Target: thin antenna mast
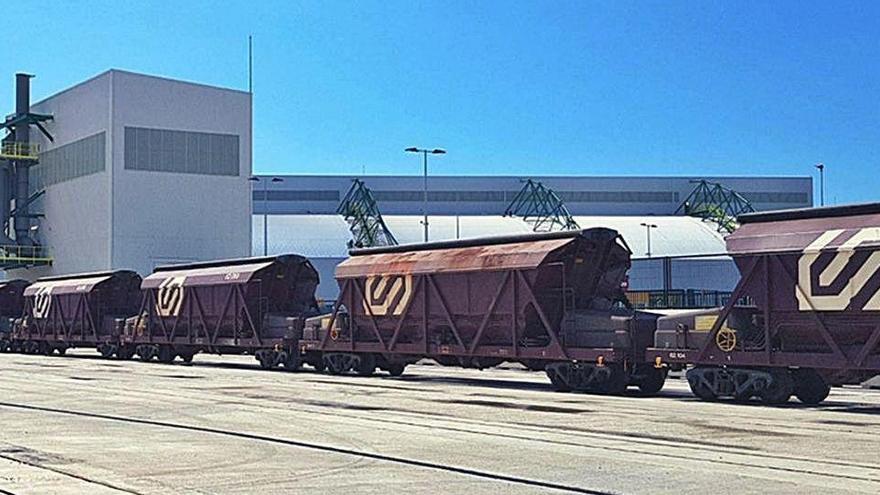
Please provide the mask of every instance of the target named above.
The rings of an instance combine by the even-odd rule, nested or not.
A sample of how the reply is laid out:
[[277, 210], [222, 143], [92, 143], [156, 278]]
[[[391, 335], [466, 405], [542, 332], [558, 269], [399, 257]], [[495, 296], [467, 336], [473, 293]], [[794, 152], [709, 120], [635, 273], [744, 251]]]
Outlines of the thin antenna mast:
[[253, 50], [252, 35], [248, 35], [248, 92], [253, 95]]

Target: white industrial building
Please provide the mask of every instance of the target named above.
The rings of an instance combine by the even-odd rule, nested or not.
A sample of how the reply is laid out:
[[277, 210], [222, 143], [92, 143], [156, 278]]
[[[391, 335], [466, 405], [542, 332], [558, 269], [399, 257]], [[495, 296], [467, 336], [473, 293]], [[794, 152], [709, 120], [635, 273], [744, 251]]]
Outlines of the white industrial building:
[[36, 239], [47, 248], [52, 265], [12, 271], [8, 276], [32, 279], [39, 276], [127, 268], [145, 274], [159, 264], [249, 256], [251, 208], [249, 178], [251, 171], [251, 98], [249, 93], [116, 70], [110, 70], [31, 105], [31, 111], [55, 117], [45, 125], [55, 142], [35, 134], [31, 138], [42, 146], [39, 164], [31, 168], [31, 191], [46, 190], [30, 209], [45, 215], [35, 223]]
[[[722, 255], [726, 251], [723, 237], [715, 224], [683, 215], [679, 208], [696, 186], [697, 177], [554, 177], [531, 177], [557, 192], [580, 227], [608, 227], [619, 231], [633, 252], [634, 263], [629, 278], [630, 289], [637, 291], [688, 290], [727, 292], [733, 289], [739, 276], [731, 258]], [[335, 210], [351, 185], [353, 177], [322, 175], [281, 175], [260, 177], [253, 184], [253, 254], [263, 254], [263, 218], [267, 218], [268, 253], [296, 252], [309, 257], [320, 273], [319, 297], [332, 300], [338, 290], [332, 276], [335, 266], [347, 256], [347, 244], [351, 237], [348, 224]], [[428, 178], [429, 240], [447, 240], [531, 232], [531, 226], [521, 219], [501, 216], [522, 186], [523, 178], [510, 176], [438, 176]], [[423, 241], [422, 211], [425, 207], [422, 176], [367, 176], [359, 177], [370, 189], [389, 229], [401, 245]], [[757, 211], [812, 206], [812, 180], [808, 177], [721, 177], [708, 179], [741, 193]], [[651, 258], [648, 257], [647, 233], [643, 223], [652, 224]]]

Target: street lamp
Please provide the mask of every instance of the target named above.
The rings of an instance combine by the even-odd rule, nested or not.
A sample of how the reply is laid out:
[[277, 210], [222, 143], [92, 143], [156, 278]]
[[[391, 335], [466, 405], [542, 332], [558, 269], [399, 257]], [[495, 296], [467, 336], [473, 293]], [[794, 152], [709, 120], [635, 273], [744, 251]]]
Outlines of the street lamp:
[[273, 183], [279, 183], [283, 182], [283, 179], [278, 177], [272, 177], [271, 180], [267, 179], [263, 180], [255, 176], [251, 176], [248, 180], [254, 183], [259, 182], [263, 182], [263, 206], [264, 210], [263, 217], [263, 255], [268, 256], [268, 221], [267, 223], [268, 215], [268, 185], [270, 181]]
[[823, 206], [825, 205], [825, 191], [824, 174], [825, 166], [823, 163], [819, 163], [814, 166], [819, 170], [820, 180], [820, 205]]
[[650, 258], [652, 256], [651, 249], [651, 230], [659, 227], [655, 224], [647, 223], [641, 223], [640, 225], [646, 228], [647, 238], [647, 251], [646, 255]]
[[432, 154], [437, 155], [446, 154], [445, 150], [437, 148], [431, 150], [414, 147], [411, 147], [404, 150], [406, 152], [423, 154], [423, 215], [424, 237], [424, 242], [428, 242], [429, 238], [428, 215], [428, 189], [427, 185], [428, 169], [427, 155]]

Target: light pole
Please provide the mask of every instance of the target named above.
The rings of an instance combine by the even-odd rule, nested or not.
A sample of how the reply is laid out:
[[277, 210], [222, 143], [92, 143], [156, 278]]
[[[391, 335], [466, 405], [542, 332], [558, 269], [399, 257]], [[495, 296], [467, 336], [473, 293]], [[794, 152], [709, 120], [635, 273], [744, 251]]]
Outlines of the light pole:
[[268, 185], [270, 181], [273, 183], [279, 183], [283, 182], [283, 179], [278, 177], [273, 177], [270, 179], [262, 180], [258, 177], [252, 175], [248, 180], [252, 182], [263, 182], [263, 206], [264, 210], [263, 217], [263, 255], [268, 256], [268, 221], [267, 223], [268, 215]]
[[428, 170], [428, 163], [427, 158], [428, 154], [440, 155], [441, 154], [446, 154], [446, 151], [442, 149], [436, 148], [430, 150], [415, 147], [411, 147], [404, 150], [406, 152], [423, 154], [423, 215], [424, 237], [424, 242], [428, 242], [429, 238], [428, 215], [428, 188], [427, 184]]
[[824, 174], [825, 166], [823, 163], [819, 163], [814, 166], [819, 170], [820, 180], [820, 205], [823, 206], [825, 205], [825, 191]]
[[646, 228], [647, 238], [647, 251], [646, 255], [650, 258], [652, 256], [651, 249], [651, 230], [659, 227], [655, 224], [647, 223], [641, 223], [640, 225]]

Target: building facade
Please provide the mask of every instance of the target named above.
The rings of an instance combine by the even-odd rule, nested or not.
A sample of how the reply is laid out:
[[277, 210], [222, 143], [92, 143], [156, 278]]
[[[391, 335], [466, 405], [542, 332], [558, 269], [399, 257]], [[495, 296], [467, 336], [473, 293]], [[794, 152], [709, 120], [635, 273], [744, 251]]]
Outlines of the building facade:
[[[581, 227], [607, 227], [617, 229], [632, 249], [634, 261], [629, 278], [630, 288], [636, 291], [716, 293], [732, 291], [738, 279], [738, 272], [731, 259], [725, 256], [724, 237], [713, 224], [683, 215], [680, 208], [697, 185], [697, 177], [531, 177], [556, 191]], [[253, 254], [264, 253], [263, 220], [266, 213], [267, 253], [295, 252], [310, 257], [321, 275], [319, 297], [333, 300], [337, 290], [333, 277], [334, 267], [346, 257], [346, 245], [350, 238], [347, 224], [335, 211], [351, 184], [352, 176], [282, 175], [274, 183], [271, 176], [260, 176], [254, 184], [252, 195], [254, 213]], [[530, 232], [530, 226], [520, 219], [501, 217], [520, 189], [523, 177], [493, 177], [439, 176], [428, 179], [429, 240], [445, 240]], [[389, 228], [402, 245], [422, 241], [423, 178], [416, 176], [365, 176], [360, 178], [371, 190]], [[705, 177], [738, 192], [748, 199], [756, 210], [769, 210], [812, 206], [812, 179], [808, 177]], [[651, 231], [653, 241], [649, 250], [645, 222], [656, 226]]]
[[54, 143], [40, 136], [36, 140], [41, 146], [40, 163], [31, 169], [32, 192], [45, 191], [31, 209], [44, 215], [39, 221], [35, 235], [53, 259], [53, 265], [13, 271], [6, 276], [32, 279], [40, 276], [128, 268], [145, 274], [161, 264], [246, 256], [250, 254], [251, 206], [248, 177], [251, 173], [251, 99], [249, 93], [115, 70], [110, 70], [32, 105], [31, 111], [55, 116], [47, 126]]
[[[430, 176], [428, 180], [428, 213], [432, 215], [501, 215], [523, 186], [522, 180], [529, 178], [539, 181], [556, 192], [565, 203], [572, 215], [674, 215], [696, 186], [695, 182], [702, 179], [719, 183], [743, 195], [758, 211], [808, 207], [813, 205], [813, 186], [811, 177], [597, 177], [575, 176], [519, 177], [513, 176]], [[268, 192], [260, 186], [253, 190], [254, 211], [261, 214], [266, 208], [270, 214], [332, 214], [349, 188], [354, 177], [334, 175], [280, 175], [281, 182], [268, 182]], [[423, 177], [403, 174], [399, 176], [359, 176], [371, 190], [384, 215], [413, 215], [421, 213], [423, 202]]]

